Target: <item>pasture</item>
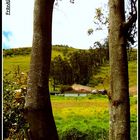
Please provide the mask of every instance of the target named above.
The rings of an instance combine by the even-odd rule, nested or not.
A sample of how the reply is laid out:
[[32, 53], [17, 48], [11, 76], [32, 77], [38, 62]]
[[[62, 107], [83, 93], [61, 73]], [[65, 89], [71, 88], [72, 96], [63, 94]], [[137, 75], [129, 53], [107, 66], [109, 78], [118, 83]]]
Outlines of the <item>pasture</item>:
[[[57, 128], [60, 138], [64, 137], [68, 138], [68, 137], [72, 139], [73, 135], [77, 132], [77, 138], [84, 137], [84, 136], [86, 137], [80, 140], [86, 139], [89, 140], [99, 140], [108, 139], [109, 121], [109, 104], [108, 99], [106, 96], [102, 95], [88, 95], [90, 96], [82, 97], [69, 97], [51, 96], [52, 106], [55, 120]], [[137, 98], [135, 97], [130, 97], [131, 105], [131, 138], [132, 140], [136, 140], [137, 138]], [[75, 133], [73, 131], [76, 131]]]
[[[107, 96], [103, 95], [89, 95], [85, 97], [67, 97], [57, 96], [51, 95], [51, 99], [53, 112], [56, 125], [60, 139], [61, 140], [69, 140], [73, 139], [74, 140], [78, 139], [83, 140], [108, 140], [109, 126], [109, 102]], [[134, 60], [128, 62], [129, 78], [130, 100], [131, 125], [131, 140], [136, 140], [137, 138], [137, 97], [132, 95], [137, 95], [137, 62], [138, 61]], [[25, 73], [29, 71], [30, 59], [30, 55], [24, 55], [26, 56], [19, 55], [18, 56], [8, 57], [4, 57], [3, 60], [3, 75], [4, 75], [9, 72], [11, 72], [10, 79], [11, 82], [14, 82], [12, 78], [12, 74], [16, 71], [17, 71], [18, 67], [20, 68], [20, 72], [24, 72]], [[103, 83], [100, 83], [96, 86], [92, 88], [95, 89], [109, 89], [109, 65], [107, 64], [103, 66], [102, 66], [96, 75], [93, 75], [92, 79], [102, 77], [100, 78], [104, 79]], [[59, 50], [54, 50], [52, 56], [53, 57], [60, 55], [64, 56], [63, 55], [63, 53], [58, 51]], [[6, 88], [11, 88], [7, 86]]]
[[[29, 71], [30, 60], [30, 56], [28, 55], [24, 55], [26, 56], [19, 55], [21, 56], [8, 57], [4, 57], [3, 60], [3, 74], [10, 72], [10, 71], [13, 72], [17, 71], [18, 65], [20, 69], [20, 72], [25, 72], [25, 73]], [[137, 90], [137, 61], [135, 60], [131, 61], [128, 62], [129, 79], [129, 83], [130, 91], [131, 95], [132, 95], [136, 94]], [[94, 76], [90, 78], [92, 79], [91, 81], [92, 83], [92, 80], [100, 77], [100, 78], [104, 79], [103, 82], [104, 83], [99, 83], [98, 85], [93, 88], [98, 89], [107, 89], [108, 91], [109, 87], [109, 65], [107, 64], [105, 65], [100, 67], [100, 69], [96, 75], [92, 75]], [[60, 51], [55, 51], [57, 50], [53, 51], [52, 56], [55, 57], [55, 56], [60, 54], [61, 55], [63, 54], [58, 52]], [[52, 89], [52, 87], [49, 88]]]

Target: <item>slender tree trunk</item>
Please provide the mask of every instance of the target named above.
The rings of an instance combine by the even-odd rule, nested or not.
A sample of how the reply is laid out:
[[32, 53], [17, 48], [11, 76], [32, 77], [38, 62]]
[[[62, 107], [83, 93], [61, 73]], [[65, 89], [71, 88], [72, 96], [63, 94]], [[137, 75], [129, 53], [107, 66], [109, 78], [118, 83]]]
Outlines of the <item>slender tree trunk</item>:
[[34, 9], [34, 24], [33, 43], [31, 57], [30, 70], [28, 80], [28, 87], [27, 94], [25, 99], [25, 103], [26, 117], [28, 122], [29, 122], [31, 134], [31, 139], [34, 140], [57, 140], [58, 138], [57, 132], [52, 112], [52, 108], [50, 100], [49, 89], [49, 75], [51, 56], [51, 44], [52, 20], [52, 16], [53, 6], [54, 0], [35, 0]]
[[124, 32], [123, 23], [125, 22], [124, 5], [124, 0], [109, 0], [109, 44], [110, 64], [110, 75], [111, 73], [110, 80], [110, 96], [109, 94], [110, 102], [110, 123], [109, 140], [130, 140], [130, 105], [129, 100], [128, 71], [127, 53], [126, 48], [126, 38]]

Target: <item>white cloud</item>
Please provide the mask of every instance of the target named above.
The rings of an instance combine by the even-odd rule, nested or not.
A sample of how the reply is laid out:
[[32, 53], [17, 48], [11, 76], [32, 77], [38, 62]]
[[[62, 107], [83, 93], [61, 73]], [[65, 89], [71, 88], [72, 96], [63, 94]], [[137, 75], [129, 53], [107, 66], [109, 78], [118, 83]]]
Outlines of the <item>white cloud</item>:
[[[75, 3], [73, 4], [70, 3], [69, 0], [61, 0], [63, 1], [59, 1], [59, 6], [55, 7], [53, 13], [53, 30], [52, 43], [55, 44], [63, 44], [78, 48], [87, 48], [95, 42], [93, 41], [99, 40], [106, 37], [106, 33], [104, 36], [102, 31], [102, 33], [93, 34], [92, 36], [88, 36], [87, 34], [87, 30], [92, 27], [93, 27], [93, 18], [95, 13], [95, 8], [103, 6], [103, 3], [107, 3], [108, 0], [99, 0], [95, 2], [96, 1], [86, 0], [75, 0]], [[12, 0], [11, 3], [11, 15], [6, 17], [5, 12], [5, 0], [2, 0], [3, 8], [3, 26], [2, 30], [10, 31], [14, 34], [11, 38], [11, 42], [10, 42], [12, 47], [16, 47], [31, 46], [32, 42], [33, 28], [33, 10], [34, 0]]]
[[10, 1], [10, 15], [5, 15], [6, 8], [5, 10], [6, 5], [3, 0], [3, 17], [2, 21], [3, 27], [2, 25], [2, 30], [7, 31], [13, 32], [11, 33], [13, 34], [12, 36], [9, 43], [12, 44], [9, 46], [14, 47], [18, 47], [30, 45], [31, 46], [32, 35], [33, 19], [33, 1], [25, 0], [16, 0]]

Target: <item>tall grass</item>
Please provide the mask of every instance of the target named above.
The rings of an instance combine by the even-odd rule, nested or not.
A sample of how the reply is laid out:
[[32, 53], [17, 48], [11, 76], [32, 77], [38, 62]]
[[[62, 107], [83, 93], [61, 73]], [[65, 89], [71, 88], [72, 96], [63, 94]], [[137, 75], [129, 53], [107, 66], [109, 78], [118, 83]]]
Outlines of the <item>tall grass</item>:
[[[108, 100], [106, 96], [91, 95], [93, 96], [81, 97], [61, 97], [51, 96], [53, 111], [56, 124], [60, 139], [72, 139], [77, 140], [75, 139], [88, 140], [108, 140], [109, 126], [109, 119]], [[134, 97], [130, 97], [131, 105], [131, 138], [132, 140], [136, 140], [137, 138], [137, 104], [136, 100], [138, 100]]]
[[[100, 77], [104, 79], [103, 83], [101, 83], [94, 87], [96, 89], [102, 89], [106, 88], [104, 89], [109, 89], [109, 63], [108, 65], [102, 66], [101, 67], [99, 71], [95, 76], [95, 78], [99, 78]], [[129, 79], [129, 87], [137, 86], [137, 61], [135, 60], [131, 61], [128, 61], [128, 65]]]
[[[51, 97], [53, 112], [57, 128], [60, 140], [108, 140], [109, 124], [109, 118], [108, 99], [106, 96], [100, 95], [91, 95], [93, 96], [81, 97], [69, 97], [51, 96]], [[29, 71], [30, 59], [30, 55], [26, 55], [24, 56], [4, 57], [3, 60], [3, 72], [6, 73], [10, 71], [13, 72], [19, 67], [20, 72], [27, 72]], [[136, 140], [137, 138], [137, 98], [135, 97], [130, 97], [130, 102], [131, 124], [131, 140]], [[100, 70], [97, 74], [92, 77], [99, 78], [105, 79], [104, 80], [103, 84], [99, 84], [95, 87], [93, 88], [100, 89], [104, 88], [108, 89], [109, 87], [109, 65], [105, 65], [107, 66], [102, 66]], [[132, 87], [137, 85], [137, 61], [135, 60], [133, 61], [129, 61], [129, 66], [128, 64], [129, 72], [129, 86]], [[53, 50], [52, 55], [52, 59], [56, 56], [61, 55], [64, 57], [62, 51], [58, 50]], [[12, 77], [11, 75], [11, 79], [13, 80]], [[73, 51], [73, 49], [70, 50]]]
[[[60, 139], [61, 140], [108, 140], [109, 122], [109, 117], [108, 100], [107, 96], [103, 95], [89, 95], [85, 97], [71, 97], [55, 96], [51, 96], [51, 99], [54, 117], [55, 119], [56, 125]], [[8, 98], [5, 98], [5, 102], [11, 105], [9, 106], [12, 107], [13, 103], [9, 98], [8, 93], [9, 95], [17, 88], [21, 88], [25, 84], [23, 80], [27, 81], [26, 76], [25, 74], [23, 77], [21, 77], [17, 75], [16, 82], [14, 82], [14, 79], [11, 80], [12, 88], [8, 79], [4, 79], [7, 81], [6, 82], [4, 93]], [[131, 140], [136, 140], [137, 136], [137, 98], [135, 97], [130, 97], [130, 103], [131, 123]], [[8, 119], [9, 117], [9, 112], [11, 112], [10, 108], [8, 113], [5, 109], [5, 114], [6, 112]], [[12, 111], [19, 119], [20, 114], [15, 113], [17, 112]], [[15, 118], [12, 117], [12, 121], [15, 121]], [[19, 108], [18, 104], [16, 104], [17, 106], [15, 107]], [[11, 118], [7, 121], [11, 121]], [[19, 86], [20, 87], [15, 87], [15, 86]], [[14, 136], [14, 132], [13, 135], [11, 136]]]

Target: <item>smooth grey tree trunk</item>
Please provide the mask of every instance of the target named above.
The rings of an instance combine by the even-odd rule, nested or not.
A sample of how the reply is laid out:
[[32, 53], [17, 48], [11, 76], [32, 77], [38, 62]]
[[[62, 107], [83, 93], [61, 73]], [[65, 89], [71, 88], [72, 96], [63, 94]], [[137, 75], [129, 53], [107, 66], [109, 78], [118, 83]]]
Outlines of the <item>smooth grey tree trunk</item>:
[[110, 103], [110, 125], [109, 136], [109, 140], [130, 140], [130, 110], [129, 93], [128, 72], [127, 52], [126, 49], [126, 37], [125, 30], [123, 26], [125, 21], [124, 2], [124, 0], [109, 0], [109, 45], [110, 65], [110, 91], [109, 95]]
[[[54, 0], [35, 0], [34, 9], [34, 19], [33, 40], [31, 56], [30, 69], [28, 81], [28, 85], [27, 94], [25, 100], [25, 106], [26, 114], [27, 122], [28, 120], [30, 126], [31, 136], [30, 136], [32, 140], [57, 140], [58, 138], [57, 132], [54, 120], [50, 98], [49, 91], [49, 75], [50, 67], [52, 44], [51, 45], [52, 27], [52, 16]], [[26, 6], [25, 9], [26, 11]]]

